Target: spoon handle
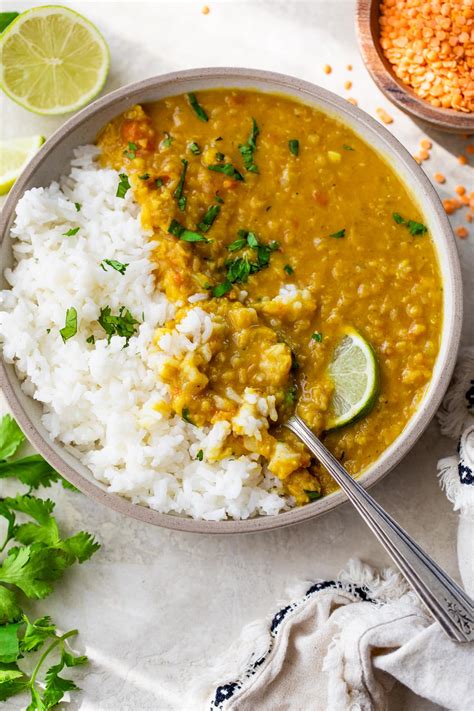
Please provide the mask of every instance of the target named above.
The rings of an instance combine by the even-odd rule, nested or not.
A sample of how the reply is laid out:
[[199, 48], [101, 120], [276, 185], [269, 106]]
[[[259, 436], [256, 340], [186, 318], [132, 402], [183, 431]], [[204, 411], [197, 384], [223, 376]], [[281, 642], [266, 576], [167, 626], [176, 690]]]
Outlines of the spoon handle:
[[464, 591], [445, 573], [396, 522], [363, 488], [344, 468], [298, 416], [293, 416], [285, 424], [307, 447], [327, 469], [389, 554], [412, 587], [433, 616], [439, 623], [450, 639], [459, 642], [474, 641], [474, 604]]

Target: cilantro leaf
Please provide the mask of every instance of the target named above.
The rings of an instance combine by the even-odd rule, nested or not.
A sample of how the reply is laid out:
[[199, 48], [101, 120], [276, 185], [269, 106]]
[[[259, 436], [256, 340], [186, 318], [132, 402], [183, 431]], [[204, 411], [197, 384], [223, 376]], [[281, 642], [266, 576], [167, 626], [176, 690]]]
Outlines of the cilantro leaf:
[[124, 275], [129, 264], [130, 263], [122, 263], [116, 260], [104, 259], [100, 265], [104, 271], [107, 271], [105, 265], [107, 265], [111, 267], [122, 275]]
[[220, 213], [221, 209], [220, 205], [213, 205], [208, 208], [202, 219], [197, 226], [202, 232], [207, 232], [213, 224], [216, 219]]
[[231, 252], [240, 250], [241, 249], [247, 244], [247, 242], [246, 238], [239, 238], [227, 246], [227, 250]]
[[150, 174], [149, 173], [145, 173], [139, 176], [138, 176], [140, 180], [146, 181], [150, 178]]
[[0, 422], [0, 459], [6, 459], [10, 457], [14, 454], [20, 445], [25, 439], [25, 436], [14, 419], [7, 413]]
[[257, 166], [254, 162], [254, 153], [256, 149], [256, 143], [259, 133], [259, 129], [257, 124], [255, 118], [252, 118], [252, 126], [251, 133], [246, 144], [239, 145], [239, 149], [241, 153], [245, 167], [248, 172], [258, 173], [259, 171]]
[[27, 679], [23, 673], [16, 664], [2, 665], [3, 668], [0, 668], [0, 701], [4, 701], [14, 695], [15, 695], [27, 689]]
[[201, 150], [198, 144], [194, 141], [189, 144], [188, 145], [189, 150], [195, 155], [197, 155], [201, 154]]
[[297, 139], [290, 139], [288, 143], [289, 150], [294, 156], [298, 156], [299, 154], [299, 140]]
[[6, 519], [7, 523], [7, 530], [4, 541], [0, 548], [0, 552], [4, 549], [7, 543], [13, 538], [15, 531], [15, 515], [1, 499], [0, 502], [0, 516]]
[[188, 242], [203, 242], [208, 243], [211, 241], [202, 235], [194, 231], [188, 230], [181, 225], [178, 221], [173, 219], [170, 224], [168, 228], [168, 233], [179, 238], [180, 240]]
[[79, 202], [76, 202], [74, 203], [76, 211], [78, 212], [80, 211], [82, 206]]
[[25, 495], [18, 495], [14, 498], [5, 498], [4, 501], [5, 505], [12, 509], [26, 514], [33, 518], [39, 523], [43, 525], [47, 523], [55, 506], [54, 502], [49, 499], [41, 499], [27, 494]]
[[288, 275], [292, 275], [294, 273], [294, 269], [289, 264], [285, 264], [283, 268], [284, 270]]
[[65, 551], [75, 557], [78, 562], [82, 563], [91, 558], [91, 557], [100, 547], [100, 545], [91, 534], [85, 531], [81, 531], [72, 536], [60, 542], [57, 546]]
[[196, 459], [200, 461], [204, 460], [203, 459], [204, 454], [202, 449], [201, 449], [197, 452], [196, 457]]
[[322, 493], [318, 491], [306, 490], [304, 490], [304, 493], [309, 497], [310, 501], [314, 501], [319, 499], [322, 497]]
[[230, 177], [237, 181], [245, 181], [242, 175], [231, 163], [224, 163], [222, 164], [216, 164], [207, 166], [209, 170], [222, 173], [229, 177]]
[[316, 342], [322, 342], [323, 338], [323, 335], [319, 332], [314, 332], [310, 338]]
[[123, 151], [123, 153], [127, 158], [131, 160], [135, 159], [136, 155], [136, 151], [138, 150], [138, 146], [134, 143], [132, 142], [128, 142], [128, 149]]
[[56, 627], [49, 616], [42, 617], [32, 622], [24, 615], [23, 619], [26, 624], [26, 629], [20, 644], [21, 653], [25, 653], [35, 651], [45, 642], [45, 640], [56, 635]]
[[184, 185], [185, 178], [188, 165], [188, 161], [186, 159], [182, 159], [181, 162], [183, 167], [182, 170], [177, 187], [173, 193], [173, 197], [177, 200], [178, 206], [180, 210], [184, 210], [186, 205], [186, 199], [183, 195]]
[[185, 407], [182, 410], [182, 419], [188, 423], [193, 425], [195, 424], [191, 419], [189, 415], [189, 408]]
[[36, 454], [13, 461], [0, 462], [0, 479], [6, 477], [16, 477], [24, 484], [36, 490], [39, 486], [49, 487], [51, 483], [63, 479], [40, 455]]
[[0, 584], [0, 625], [17, 620], [21, 616], [22, 612], [17, 602], [15, 593], [11, 590]]
[[62, 338], [64, 343], [69, 339], [74, 336], [77, 332], [77, 310], [73, 307], [69, 307], [66, 312], [65, 325], [59, 332]]
[[117, 188], [116, 197], [124, 199], [128, 191], [131, 187], [127, 174], [121, 172], [119, 175], [120, 180]]
[[296, 385], [291, 385], [285, 393], [284, 398], [284, 403], [287, 405], [292, 405], [296, 403], [297, 397], [297, 389]]
[[109, 305], [101, 309], [98, 322], [107, 334], [108, 344], [113, 336], [115, 335], [126, 338], [125, 346], [127, 348], [130, 338], [136, 334], [139, 321], [134, 318], [128, 309], [123, 306], [120, 307], [118, 315], [112, 315]]
[[354, 151], [355, 149], [351, 146], [347, 144], [343, 144], [343, 149], [347, 151]]
[[52, 582], [60, 577], [66, 568], [74, 563], [74, 557], [62, 550], [50, 547], [45, 547], [40, 544], [35, 544], [28, 546], [11, 548], [0, 567], [0, 581], [14, 585], [21, 589], [28, 598], [43, 598], [52, 592]]
[[212, 290], [212, 295], [217, 298], [221, 297], [228, 293], [232, 288], [232, 283], [228, 280], [226, 279], [223, 283], [216, 285]]
[[208, 122], [208, 116], [204, 109], [199, 103], [195, 94], [193, 93], [188, 93], [187, 96], [190, 105], [199, 119], [204, 122]]
[[62, 234], [65, 236], [73, 236], [77, 234], [79, 232], [80, 228], [81, 227], [74, 227], [76, 228], [72, 228]]
[[7, 663], [14, 662], [19, 658], [20, 650], [18, 634], [18, 630], [22, 623], [19, 622], [18, 622], [0, 626], [0, 663]]
[[422, 236], [429, 230], [424, 224], [410, 219], [406, 219], [398, 213], [392, 213], [393, 220], [398, 224], [404, 224], [412, 236]]
[[345, 237], [345, 232], [346, 232], [345, 228], [342, 229], [334, 233], [330, 233], [329, 237], [339, 239]]
[[165, 148], [169, 148], [171, 145], [174, 139], [173, 138], [169, 133], [165, 131], [164, 133], [165, 137], [162, 141], [162, 146]]

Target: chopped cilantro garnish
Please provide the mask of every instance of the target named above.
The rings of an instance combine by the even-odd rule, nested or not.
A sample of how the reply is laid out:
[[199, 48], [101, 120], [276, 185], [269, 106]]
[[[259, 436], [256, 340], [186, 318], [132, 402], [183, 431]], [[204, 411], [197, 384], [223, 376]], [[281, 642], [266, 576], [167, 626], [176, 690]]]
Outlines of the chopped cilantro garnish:
[[163, 186], [164, 184], [163, 178], [159, 177], [155, 180], [155, 184], [157, 188], [159, 188]]
[[136, 152], [138, 148], [136, 144], [132, 142], [128, 142], [128, 149], [123, 151], [124, 155], [131, 160], [133, 160], [136, 156]]
[[226, 248], [231, 252], [239, 250], [246, 246], [247, 242], [246, 238], [239, 238], [227, 246], [229, 247]]
[[224, 200], [216, 192], [215, 197], [216, 202], [221, 203], [219, 204], [224, 204]]
[[304, 490], [304, 492], [308, 497], [311, 501], [317, 500], [321, 498], [322, 496], [321, 492], [308, 490]]
[[87, 343], [94, 345], [95, 343], [95, 339], [94, 335], [90, 335], [86, 340]]
[[220, 205], [211, 205], [207, 210], [202, 219], [197, 226], [202, 232], [207, 232], [210, 228], [219, 214], [221, 209]]
[[411, 219], [407, 220], [397, 213], [393, 213], [392, 216], [394, 220], [397, 224], [402, 224], [406, 226], [412, 236], [417, 236], [424, 235], [429, 229], [423, 224], [418, 222]]
[[287, 264], [283, 266], [283, 268], [285, 272], [289, 275], [292, 275], [294, 272], [293, 266], [292, 268], [291, 265]]
[[77, 234], [80, 229], [80, 227], [76, 227], [68, 230], [68, 231], [62, 234], [65, 236], [73, 236]]
[[115, 335], [126, 338], [126, 342], [124, 347], [127, 347], [130, 339], [137, 331], [136, 327], [140, 323], [132, 315], [129, 310], [122, 306], [120, 307], [118, 315], [114, 316], [109, 305], [101, 309], [98, 322], [106, 332], [109, 344], [111, 339]]
[[227, 273], [227, 280], [232, 283], [243, 283], [247, 282], [252, 270], [252, 266], [247, 257], [237, 258], [234, 260], [229, 260], [226, 264], [228, 268]]
[[323, 338], [323, 335], [319, 332], [314, 332], [310, 338], [316, 342], [322, 342]]
[[299, 369], [299, 362], [298, 362], [296, 354], [292, 351], [291, 352], [291, 365], [290, 369], [293, 371], [295, 371]]
[[48, 334], [51, 332], [51, 328], [47, 328], [46, 331], [47, 335]]
[[177, 187], [173, 193], [173, 197], [177, 200], [178, 206], [180, 210], [184, 210], [186, 206], [186, 197], [183, 196], [184, 183], [187, 169], [188, 165], [188, 161], [186, 159], [182, 159], [181, 162], [183, 167]]
[[104, 259], [100, 265], [104, 271], [108, 271], [107, 270], [105, 265], [108, 265], [121, 274], [124, 275], [129, 264], [127, 263], [122, 263], [116, 260]]
[[66, 310], [65, 325], [59, 332], [62, 338], [64, 343], [69, 339], [74, 336], [77, 332], [77, 310], [73, 307], [71, 307]]
[[224, 161], [225, 155], [221, 152], [217, 152], [215, 155], [215, 159], [219, 162], [220, 162]]
[[346, 230], [344, 228], [334, 233], [332, 233], [328, 236], [336, 239], [343, 238], [345, 235]]
[[201, 449], [197, 452], [196, 457], [196, 459], [200, 461], [204, 460], [203, 459], [204, 454], [202, 449]]
[[194, 425], [195, 423], [190, 419], [189, 414], [189, 408], [185, 407], [182, 410], [182, 419], [188, 423]]
[[228, 293], [231, 289], [232, 288], [232, 284], [230, 281], [226, 280], [223, 283], [219, 284], [212, 289], [212, 295], [215, 297], [221, 297]]
[[117, 188], [116, 197], [123, 199], [130, 188], [131, 188], [127, 174], [123, 173], [119, 174], [120, 181]]
[[193, 93], [188, 93], [187, 95], [189, 103], [199, 119], [204, 122], [208, 122], [208, 117], [204, 109], [199, 103], [195, 94]]
[[253, 232], [248, 232], [247, 237], [247, 242], [249, 246], [250, 247], [254, 249], [258, 247], [260, 245], [259, 244], [258, 240]]
[[164, 148], [169, 148], [173, 142], [173, 138], [169, 133], [165, 131], [164, 133], [165, 137], [162, 141], [161, 144]]
[[355, 149], [351, 146], [347, 144], [343, 144], [343, 149], [347, 151], [354, 151]]
[[228, 163], [221, 164], [209, 165], [208, 168], [209, 170], [222, 173], [238, 181], [245, 181], [242, 175], [232, 164]]
[[150, 174], [149, 173], [145, 173], [139, 176], [138, 176], [140, 180], [144, 180], [144, 181], [149, 179], [150, 178]]
[[194, 231], [188, 230], [181, 225], [178, 221], [173, 219], [170, 224], [168, 228], [168, 233], [172, 234], [172, 235], [177, 237], [183, 241], [190, 242], [203, 242], [208, 243], [211, 241], [202, 235]]
[[289, 148], [290, 152], [291, 153], [295, 156], [299, 156], [299, 140], [297, 139], [290, 139], [288, 143]]
[[284, 403], [288, 405], [292, 405], [296, 402], [297, 396], [297, 389], [296, 385], [292, 384], [285, 393], [284, 398]]
[[189, 150], [195, 155], [199, 155], [201, 154], [201, 150], [199, 146], [196, 142], [192, 141], [188, 146]]
[[249, 172], [258, 173], [259, 171], [257, 166], [254, 162], [254, 153], [256, 149], [256, 141], [259, 134], [259, 129], [255, 119], [252, 117], [252, 130], [246, 144], [238, 145], [243, 159], [245, 168]]
[[82, 206], [79, 202], [76, 202], [74, 203], [76, 211], [78, 212], [80, 211]]

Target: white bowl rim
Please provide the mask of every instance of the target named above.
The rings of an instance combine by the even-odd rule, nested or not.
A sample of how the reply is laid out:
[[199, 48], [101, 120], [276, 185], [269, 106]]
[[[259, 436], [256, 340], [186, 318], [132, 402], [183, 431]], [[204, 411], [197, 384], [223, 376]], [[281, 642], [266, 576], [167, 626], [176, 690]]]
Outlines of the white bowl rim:
[[[443, 244], [447, 262], [442, 265], [451, 278], [451, 318], [448, 332], [444, 319], [437, 374], [430, 383], [430, 396], [424, 400], [403, 431], [381, 457], [391, 450], [382, 463], [378, 458], [357, 480], [366, 488], [371, 487], [401, 461], [424, 431], [434, 415], [448, 386], [456, 360], [462, 326], [462, 284], [460, 266], [453, 232], [438, 195], [426, 175], [399, 141], [384, 127], [362, 110], [323, 88], [292, 76], [264, 70], [228, 67], [212, 67], [186, 70], [163, 74], [124, 86], [98, 99], [72, 117], [56, 130], [30, 162], [11, 190], [0, 214], [0, 243], [7, 237], [18, 201], [38, 167], [48, 158], [49, 153], [71, 133], [101, 111], [117, 104], [131, 105], [144, 100], [141, 96], [154, 89], [168, 84], [173, 87], [168, 96], [181, 94], [180, 85], [196, 82], [206, 89], [206, 82], [223, 82], [222, 88], [242, 87], [291, 96], [305, 103], [305, 99], [324, 104], [324, 109], [356, 131], [358, 126], [382, 141], [420, 188], [420, 204], [423, 209], [429, 206], [439, 226], [439, 239]], [[29, 400], [26, 395], [18, 397], [18, 378], [10, 365], [6, 365], [2, 357], [0, 364], [0, 386], [14, 416], [32, 445], [53, 467], [85, 494], [120, 513], [145, 522], [171, 529], [188, 532], [222, 534], [258, 532], [283, 527], [305, 521], [328, 512], [346, 501], [346, 495], [340, 491], [309, 504], [274, 515], [238, 520], [210, 521], [159, 512], [108, 491], [97, 480], [80, 473], [86, 468], [78, 461], [72, 465], [61, 456], [62, 445], [53, 442], [39, 431], [33, 417], [20, 400]], [[443, 342], [447, 346], [440, 352]], [[367, 135], [361, 137], [367, 142]]]

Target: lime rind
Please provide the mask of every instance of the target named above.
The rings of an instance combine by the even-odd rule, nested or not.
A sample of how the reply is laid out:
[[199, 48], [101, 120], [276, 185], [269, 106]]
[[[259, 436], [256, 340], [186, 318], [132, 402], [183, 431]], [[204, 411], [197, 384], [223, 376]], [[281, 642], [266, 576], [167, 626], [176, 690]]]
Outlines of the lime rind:
[[[73, 112], [83, 107], [99, 94], [105, 84], [110, 64], [110, 54], [108, 46], [102, 34], [92, 23], [83, 16], [67, 7], [48, 5], [27, 10], [14, 19], [0, 35], [0, 88], [14, 101], [28, 110], [41, 115], [57, 115]], [[48, 106], [36, 104], [30, 100], [35, 87], [47, 86], [46, 68], [53, 63], [47, 61], [36, 62], [39, 54], [46, 58], [46, 49], [39, 44], [35, 46], [23, 36], [22, 29], [28, 34], [25, 23], [32, 21], [43, 21], [48, 17], [51, 24], [53, 16], [69, 20], [71, 32], [63, 35], [59, 32], [49, 33], [56, 40], [59, 36], [63, 42], [62, 50], [70, 39], [72, 32], [81, 27], [84, 32], [77, 50], [79, 54], [75, 57], [79, 62], [70, 61], [57, 64], [58, 69], [49, 74], [54, 77], [49, 83], [49, 88], [42, 92], [43, 100], [56, 94], [56, 102]], [[5, 47], [16, 38], [21, 41], [20, 51], [24, 58], [34, 47], [35, 61], [29, 63], [28, 71], [18, 63], [7, 67]], [[76, 88], [76, 100], [67, 102], [61, 101], [61, 87], [65, 95]], [[83, 91], [79, 86], [86, 78], [86, 74], [95, 78]], [[87, 48], [88, 60], [93, 54], [99, 62], [94, 65], [81, 56]], [[14, 78], [6, 79], [7, 70]], [[16, 83], [16, 90], [12, 89], [11, 83]]]
[[37, 135], [26, 138], [20, 138], [0, 141], [0, 195], [6, 194], [11, 188], [18, 177], [32, 158], [43, 144], [45, 140], [44, 136]]
[[327, 429], [335, 429], [353, 422], [368, 414], [375, 404], [379, 391], [379, 370], [375, 354], [369, 343], [354, 329], [349, 329], [345, 333], [341, 341], [334, 351], [333, 357], [328, 369], [328, 373], [334, 385], [334, 390], [331, 400]]

